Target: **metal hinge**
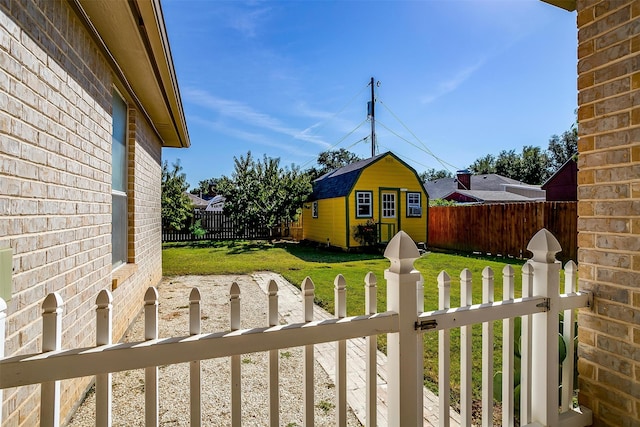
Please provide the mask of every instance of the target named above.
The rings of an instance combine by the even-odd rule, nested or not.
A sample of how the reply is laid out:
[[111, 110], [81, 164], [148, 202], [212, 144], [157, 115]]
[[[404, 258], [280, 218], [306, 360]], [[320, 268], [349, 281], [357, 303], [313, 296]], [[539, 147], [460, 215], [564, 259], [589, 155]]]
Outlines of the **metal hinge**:
[[546, 299], [542, 302], [538, 304], [536, 304], [536, 307], [543, 308], [546, 310], [544, 311], [550, 311], [550, 298], [544, 298]]
[[423, 320], [425, 321], [420, 321], [415, 323], [415, 329], [418, 330], [426, 330], [435, 329], [437, 326], [437, 321], [435, 320]]

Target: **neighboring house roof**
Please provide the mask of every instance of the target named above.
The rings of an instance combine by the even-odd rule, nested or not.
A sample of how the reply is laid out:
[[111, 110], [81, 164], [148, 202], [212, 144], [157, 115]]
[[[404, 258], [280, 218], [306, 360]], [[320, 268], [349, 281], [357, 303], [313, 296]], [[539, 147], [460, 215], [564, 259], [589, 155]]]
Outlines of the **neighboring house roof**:
[[101, 0], [77, 0], [69, 3], [83, 20], [83, 23], [109, 62], [117, 77], [115, 83], [120, 91], [129, 94], [140, 111], [153, 125], [155, 131], [166, 147], [190, 147], [190, 142], [173, 62], [171, 54], [161, 6], [159, 0], [137, 0], [123, 1]]
[[426, 189], [431, 199], [442, 199], [459, 200], [452, 197], [458, 194], [474, 199], [479, 202], [518, 201], [544, 200], [545, 196], [540, 186], [525, 184], [516, 180], [496, 174], [484, 174], [470, 176], [470, 189], [458, 189], [458, 179], [453, 177], [449, 178], [443, 178], [433, 181], [429, 181], [424, 183]]
[[205, 200], [196, 195], [186, 192], [185, 192], [191, 201], [195, 209], [204, 209], [208, 206], [208, 201]]
[[445, 196], [446, 199], [464, 202], [494, 203], [501, 202], [523, 202], [532, 201], [532, 198], [518, 194], [505, 191], [474, 190], [473, 190], [456, 190]]
[[313, 192], [309, 200], [327, 199], [331, 198], [344, 196], [348, 195], [358, 179], [362, 170], [383, 157], [389, 155], [398, 158], [390, 152], [386, 152], [373, 157], [350, 164], [341, 168], [336, 169], [314, 180], [313, 185]]

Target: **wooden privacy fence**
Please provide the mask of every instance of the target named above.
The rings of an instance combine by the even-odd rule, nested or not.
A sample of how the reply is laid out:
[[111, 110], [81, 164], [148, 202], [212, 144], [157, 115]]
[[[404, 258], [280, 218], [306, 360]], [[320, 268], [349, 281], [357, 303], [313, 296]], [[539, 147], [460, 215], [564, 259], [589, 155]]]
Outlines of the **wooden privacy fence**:
[[429, 208], [428, 223], [428, 247], [452, 251], [488, 254], [524, 258], [528, 256], [526, 245], [538, 230], [545, 228], [556, 236], [562, 247], [562, 251], [557, 257], [564, 262], [571, 260], [577, 261], [577, 202], [535, 202], [531, 203], [514, 203], [449, 206], [435, 206]]
[[[335, 281], [335, 319], [313, 321], [314, 284], [309, 277], [302, 282], [303, 318], [297, 323], [280, 325], [278, 321], [278, 288], [273, 280], [268, 287], [268, 315], [263, 328], [240, 329], [240, 290], [236, 283], [231, 285], [229, 296], [230, 322], [228, 331], [204, 334], [200, 329], [200, 292], [194, 287], [189, 297], [190, 322], [188, 335], [182, 337], [158, 338], [158, 292], [150, 287], [144, 296], [145, 342], [111, 344], [112, 295], [106, 290], [101, 291], [96, 302], [96, 348], [63, 349], [61, 343], [63, 300], [54, 292], [43, 301], [43, 353], [0, 358], [0, 389], [41, 383], [41, 426], [57, 426], [59, 422], [59, 380], [96, 375], [96, 426], [111, 425], [111, 372], [136, 369], [145, 369], [145, 424], [156, 427], [158, 423], [158, 366], [181, 363], [190, 363], [190, 415], [192, 427], [201, 425], [200, 387], [205, 378], [201, 378], [200, 360], [229, 356], [231, 368], [231, 426], [239, 426], [241, 422], [241, 354], [269, 351], [269, 369], [264, 374], [269, 380], [269, 420], [263, 420], [264, 425], [279, 426], [278, 348], [303, 347], [304, 394], [302, 398], [304, 426], [314, 426], [314, 344], [335, 341], [336, 366], [334, 376], [336, 399], [336, 426], [346, 426], [346, 393], [346, 339], [367, 337], [366, 358], [366, 426], [376, 426], [376, 335], [387, 333], [387, 385], [388, 423], [392, 426], [418, 426], [423, 424], [422, 393], [422, 333], [439, 332], [439, 390], [438, 421], [440, 426], [450, 426], [450, 333], [453, 328], [462, 328], [461, 351], [461, 425], [471, 425], [471, 324], [483, 324], [482, 391], [482, 425], [491, 425], [493, 417], [493, 321], [503, 321], [503, 339], [502, 426], [513, 426], [514, 317], [522, 317], [520, 424], [534, 426], [585, 426], [591, 423], [591, 411], [572, 407], [573, 355], [566, 357], [562, 381], [558, 376], [558, 315], [564, 313], [564, 339], [572, 343], [576, 308], [589, 306], [591, 294], [576, 292], [576, 265], [571, 262], [566, 266], [564, 294], [560, 294], [560, 264], [553, 257], [561, 248], [551, 234], [542, 229], [529, 244], [534, 256], [523, 268], [522, 298], [514, 298], [514, 270], [508, 265], [503, 271], [504, 301], [493, 301], [494, 276], [490, 268], [483, 270], [483, 302], [474, 304], [471, 298], [471, 279], [468, 269], [460, 274], [463, 306], [450, 309], [450, 277], [443, 271], [438, 278], [440, 301], [439, 311], [423, 312], [424, 292], [420, 273], [412, 267], [419, 255], [415, 243], [402, 231], [391, 240], [385, 253], [391, 264], [384, 274], [387, 284], [387, 312], [376, 314], [376, 279], [370, 272], [365, 279], [365, 315], [346, 317], [346, 282], [340, 274]], [[0, 331], [4, 330], [4, 304], [0, 298]], [[558, 391], [561, 383], [564, 390], [559, 410]]]
[[[174, 242], [204, 240], [264, 239], [283, 238], [292, 238], [300, 241], [302, 234], [302, 227], [300, 223], [296, 221], [285, 221], [279, 226], [270, 229], [261, 223], [255, 222], [242, 224], [221, 212], [203, 211], [196, 211], [189, 224], [182, 230], [177, 231], [169, 228], [167, 224], [163, 224], [162, 237], [162, 242]], [[200, 227], [206, 232], [201, 235], [192, 234], [190, 228], [196, 221], [200, 221]]]

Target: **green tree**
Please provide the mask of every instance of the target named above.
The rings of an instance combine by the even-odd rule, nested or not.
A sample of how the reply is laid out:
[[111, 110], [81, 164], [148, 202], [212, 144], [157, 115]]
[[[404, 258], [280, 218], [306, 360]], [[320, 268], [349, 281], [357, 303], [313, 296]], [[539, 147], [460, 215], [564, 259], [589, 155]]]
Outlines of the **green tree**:
[[525, 146], [522, 151], [521, 158], [521, 167], [519, 180], [528, 184], [539, 185], [543, 184], [549, 176], [550, 168], [549, 158], [546, 152], [539, 147], [535, 146]]
[[419, 174], [419, 177], [422, 182], [432, 181], [443, 178], [449, 178], [453, 176], [452, 173], [445, 169], [439, 170], [434, 169], [436, 168], [431, 168]]
[[486, 155], [486, 156], [476, 159], [473, 164], [468, 168], [476, 174], [489, 174], [496, 173], [496, 160], [494, 156], [490, 154]]
[[289, 168], [280, 167], [280, 159], [264, 157], [260, 162], [254, 159], [249, 151], [245, 157], [234, 158], [235, 165], [231, 177], [223, 176], [218, 183], [218, 193], [226, 198], [224, 210], [239, 226], [239, 232], [243, 231], [245, 224], [261, 224], [271, 229], [285, 220], [295, 220], [302, 206], [312, 189], [309, 176], [293, 166]]
[[496, 158], [495, 167], [496, 173], [503, 176], [514, 179], [519, 180], [522, 174], [522, 160], [521, 156], [513, 150], [502, 150]]
[[220, 178], [210, 178], [208, 179], [199, 181], [198, 186], [190, 190], [191, 194], [197, 195], [200, 197], [210, 198], [215, 196], [218, 194], [217, 190], [217, 186]]
[[186, 192], [189, 186], [186, 180], [186, 174], [182, 172], [182, 168], [178, 159], [170, 168], [166, 160], [163, 164], [162, 169], [161, 194], [161, 215], [163, 223], [168, 224], [173, 230], [182, 230], [186, 225], [187, 220], [191, 218], [193, 214], [193, 206]]
[[331, 171], [358, 161], [363, 160], [354, 153], [342, 148], [335, 150], [328, 150], [320, 153], [317, 159], [318, 168], [314, 167], [308, 169], [306, 173], [310, 176], [311, 180], [313, 180]]
[[549, 139], [548, 152], [550, 162], [550, 166], [552, 173], [557, 170], [573, 156], [578, 152], [577, 141], [578, 143], [578, 133], [576, 123], [567, 131], [563, 132], [561, 136], [554, 135]]

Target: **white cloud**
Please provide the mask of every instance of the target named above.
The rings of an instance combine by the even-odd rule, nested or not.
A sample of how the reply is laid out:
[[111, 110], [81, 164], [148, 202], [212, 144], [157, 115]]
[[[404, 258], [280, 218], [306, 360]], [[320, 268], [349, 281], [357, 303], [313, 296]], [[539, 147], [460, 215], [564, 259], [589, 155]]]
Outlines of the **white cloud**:
[[[252, 127], [283, 135], [299, 141], [309, 142], [319, 146], [324, 149], [331, 145], [320, 137], [309, 133], [311, 128], [300, 130], [287, 126], [280, 120], [265, 113], [257, 111], [247, 104], [237, 101], [220, 98], [198, 89], [188, 88], [184, 92], [184, 98], [191, 102], [216, 113], [222, 117], [240, 122], [240, 126], [234, 127], [224, 124], [227, 134], [233, 131], [238, 138], [254, 142], [259, 137], [264, 140], [264, 136], [258, 132], [249, 132], [242, 129]], [[277, 146], [284, 149], [288, 147], [290, 152], [294, 148], [288, 144], [274, 143], [269, 143], [273, 146]], [[209, 121], [210, 124], [217, 123], [218, 128], [222, 127], [222, 123]]]
[[432, 93], [422, 97], [420, 101], [424, 104], [428, 104], [445, 95], [454, 91], [474, 74], [486, 61], [482, 60], [472, 65], [461, 70], [450, 78], [440, 82]]

